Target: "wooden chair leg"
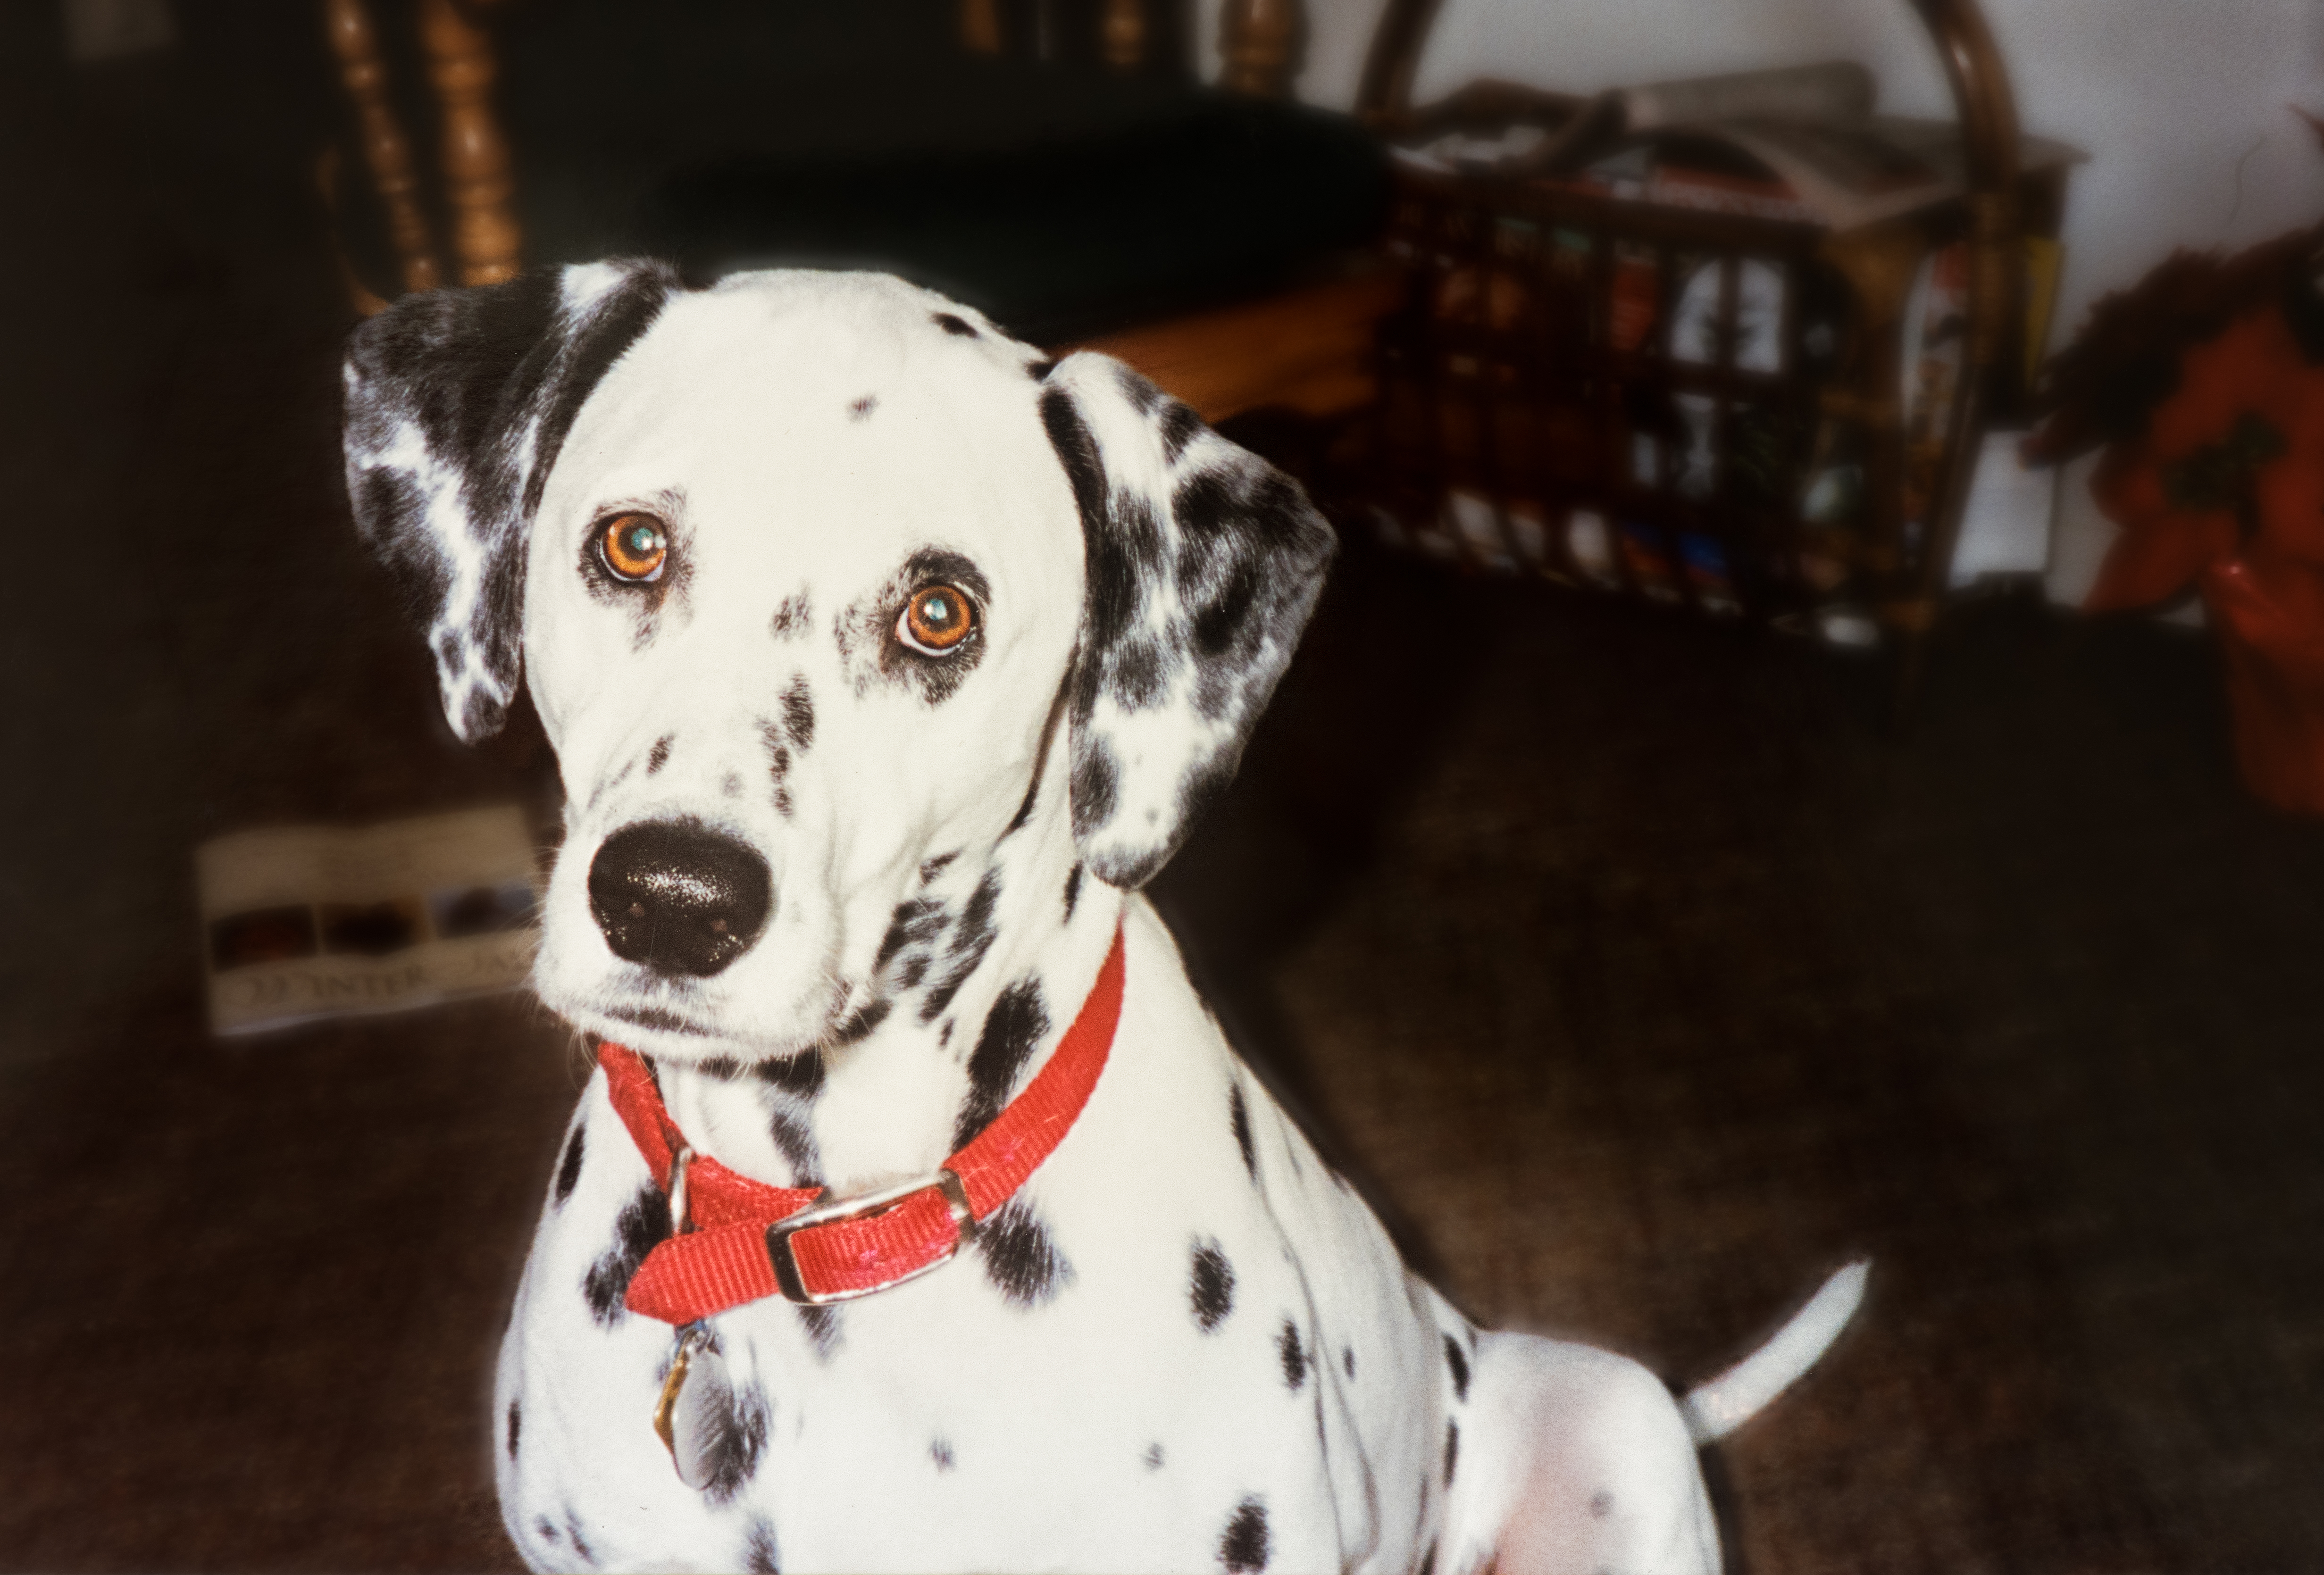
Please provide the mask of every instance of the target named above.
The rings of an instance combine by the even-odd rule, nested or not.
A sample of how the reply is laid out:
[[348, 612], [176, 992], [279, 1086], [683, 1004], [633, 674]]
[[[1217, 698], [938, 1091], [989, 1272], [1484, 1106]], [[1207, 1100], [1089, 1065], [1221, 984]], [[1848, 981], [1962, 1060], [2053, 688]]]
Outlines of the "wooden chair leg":
[[[409, 291], [435, 289], [442, 280], [434, 243], [419, 201], [419, 180], [410, 142], [387, 97], [386, 69], [379, 50], [377, 33], [364, 0], [324, 0], [325, 31], [341, 68], [342, 81], [355, 111], [361, 151], [385, 213], [390, 240], [396, 252], [402, 287]], [[340, 187], [333, 179], [334, 197]]]
[[490, 97], [497, 66], [489, 33], [463, 13], [456, 0], [420, 0], [420, 34], [430, 77], [443, 105], [442, 159], [454, 227], [453, 248], [462, 285], [492, 284], [513, 276], [520, 265], [521, 235], [512, 204], [514, 184], [511, 156]]
[[1302, 0], [1226, 0], [1222, 14], [1219, 48], [1223, 64], [1222, 85], [1231, 91], [1268, 98], [1287, 98], [1305, 38], [1305, 16]]

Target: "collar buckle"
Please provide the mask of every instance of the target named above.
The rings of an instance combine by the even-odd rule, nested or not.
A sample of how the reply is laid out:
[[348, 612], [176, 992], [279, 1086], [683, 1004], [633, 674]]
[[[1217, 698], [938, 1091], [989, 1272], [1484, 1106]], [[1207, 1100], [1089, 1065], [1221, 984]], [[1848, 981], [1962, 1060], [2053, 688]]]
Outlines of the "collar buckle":
[[[819, 1202], [765, 1226], [766, 1247], [780, 1293], [788, 1301], [805, 1305], [824, 1305], [859, 1298], [914, 1280], [949, 1262], [977, 1231], [977, 1222], [962, 1181], [950, 1168], [940, 1168], [933, 1174], [851, 1197]], [[870, 1285], [821, 1292], [805, 1285], [791, 1239], [799, 1231], [880, 1214], [922, 1193], [933, 1190], [941, 1193], [955, 1229], [954, 1239], [928, 1260]]]

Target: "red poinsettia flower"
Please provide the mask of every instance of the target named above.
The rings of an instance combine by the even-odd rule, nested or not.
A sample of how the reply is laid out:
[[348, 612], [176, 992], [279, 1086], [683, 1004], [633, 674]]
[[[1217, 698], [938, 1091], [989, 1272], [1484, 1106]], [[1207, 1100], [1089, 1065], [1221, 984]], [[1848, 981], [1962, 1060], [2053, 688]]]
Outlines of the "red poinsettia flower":
[[2103, 511], [2124, 528], [2087, 602], [2094, 611], [2146, 606], [2175, 596], [2264, 539], [2277, 562], [2324, 567], [2324, 367], [2309, 365], [2278, 308], [2270, 306], [2236, 318], [2219, 336], [2184, 351], [2177, 391], [2154, 409], [2143, 437], [2110, 447], [2092, 480], [2093, 494]]
[[2098, 611], [2149, 606], [2198, 587], [2218, 637], [2233, 718], [2236, 758], [2246, 781], [2260, 797], [2284, 808], [2324, 815], [2324, 225], [2228, 257], [2178, 253], [2134, 287], [2098, 302], [2082, 333], [2044, 372], [2044, 426], [2027, 444], [2029, 457], [2053, 462], [2105, 446], [2092, 484], [2095, 501], [2122, 529], [2087, 603]]

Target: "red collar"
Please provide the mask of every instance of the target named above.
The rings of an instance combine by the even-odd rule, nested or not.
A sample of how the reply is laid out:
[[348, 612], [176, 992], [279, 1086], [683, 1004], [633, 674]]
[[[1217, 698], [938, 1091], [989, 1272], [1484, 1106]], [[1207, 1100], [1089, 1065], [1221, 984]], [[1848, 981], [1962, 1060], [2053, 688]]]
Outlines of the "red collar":
[[1123, 986], [1123, 944], [1119, 930], [1092, 992], [1051, 1058], [1018, 1098], [930, 1176], [850, 1198], [825, 1201], [824, 1190], [774, 1187], [741, 1175], [712, 1157], [696, 1156], [666, 1110], [650, 1065], [634, 1051], [607, 1042], [598, 1052], [611, 1099], [656, 1181], [670, 1196], [674, 1235], [653, 1248], [631, 1282], [624, 1301], [630, 1310], [681, 1326], [744, 1303], [779, 1294], [797, 1303], [824, 1303], [862, 1296], [912, 1279], [947, 1262], [1064, 1139], [1082, 1110], [1106, 1062], [1120, 1015]]

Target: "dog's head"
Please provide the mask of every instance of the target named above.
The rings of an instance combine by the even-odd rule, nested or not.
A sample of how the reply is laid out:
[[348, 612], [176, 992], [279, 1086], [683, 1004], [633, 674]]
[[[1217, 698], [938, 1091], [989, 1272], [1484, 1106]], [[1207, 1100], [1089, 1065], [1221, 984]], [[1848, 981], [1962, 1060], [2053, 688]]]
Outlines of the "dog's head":
[[788, 1055], [826, 1042], [928, 981], [907, 921], [932, 888], [963, 893], [991, 927], [1001, 844], [1047, 839], [1103, 882], [1135, 889], [1160, 869], [1227, 779], [1314, 603], [1334, 540], [1297, 487], [1114, 361], [1084, 352], [1052, 365], [969, 310], [883, 276], [796, 272], [744, 273], [695, 291], [655, 264], [609, 262], [405, 299], [357, 330], [346, 367], [347, 480], [360, 530], [404, 580], [427, 626], [447, 718], [465, 740], [493, 732], [523, 677], [561, 761], [568, 834], [549, 892], [536, 981], [548, 1003], [578, 1023], [670, 1055]]

